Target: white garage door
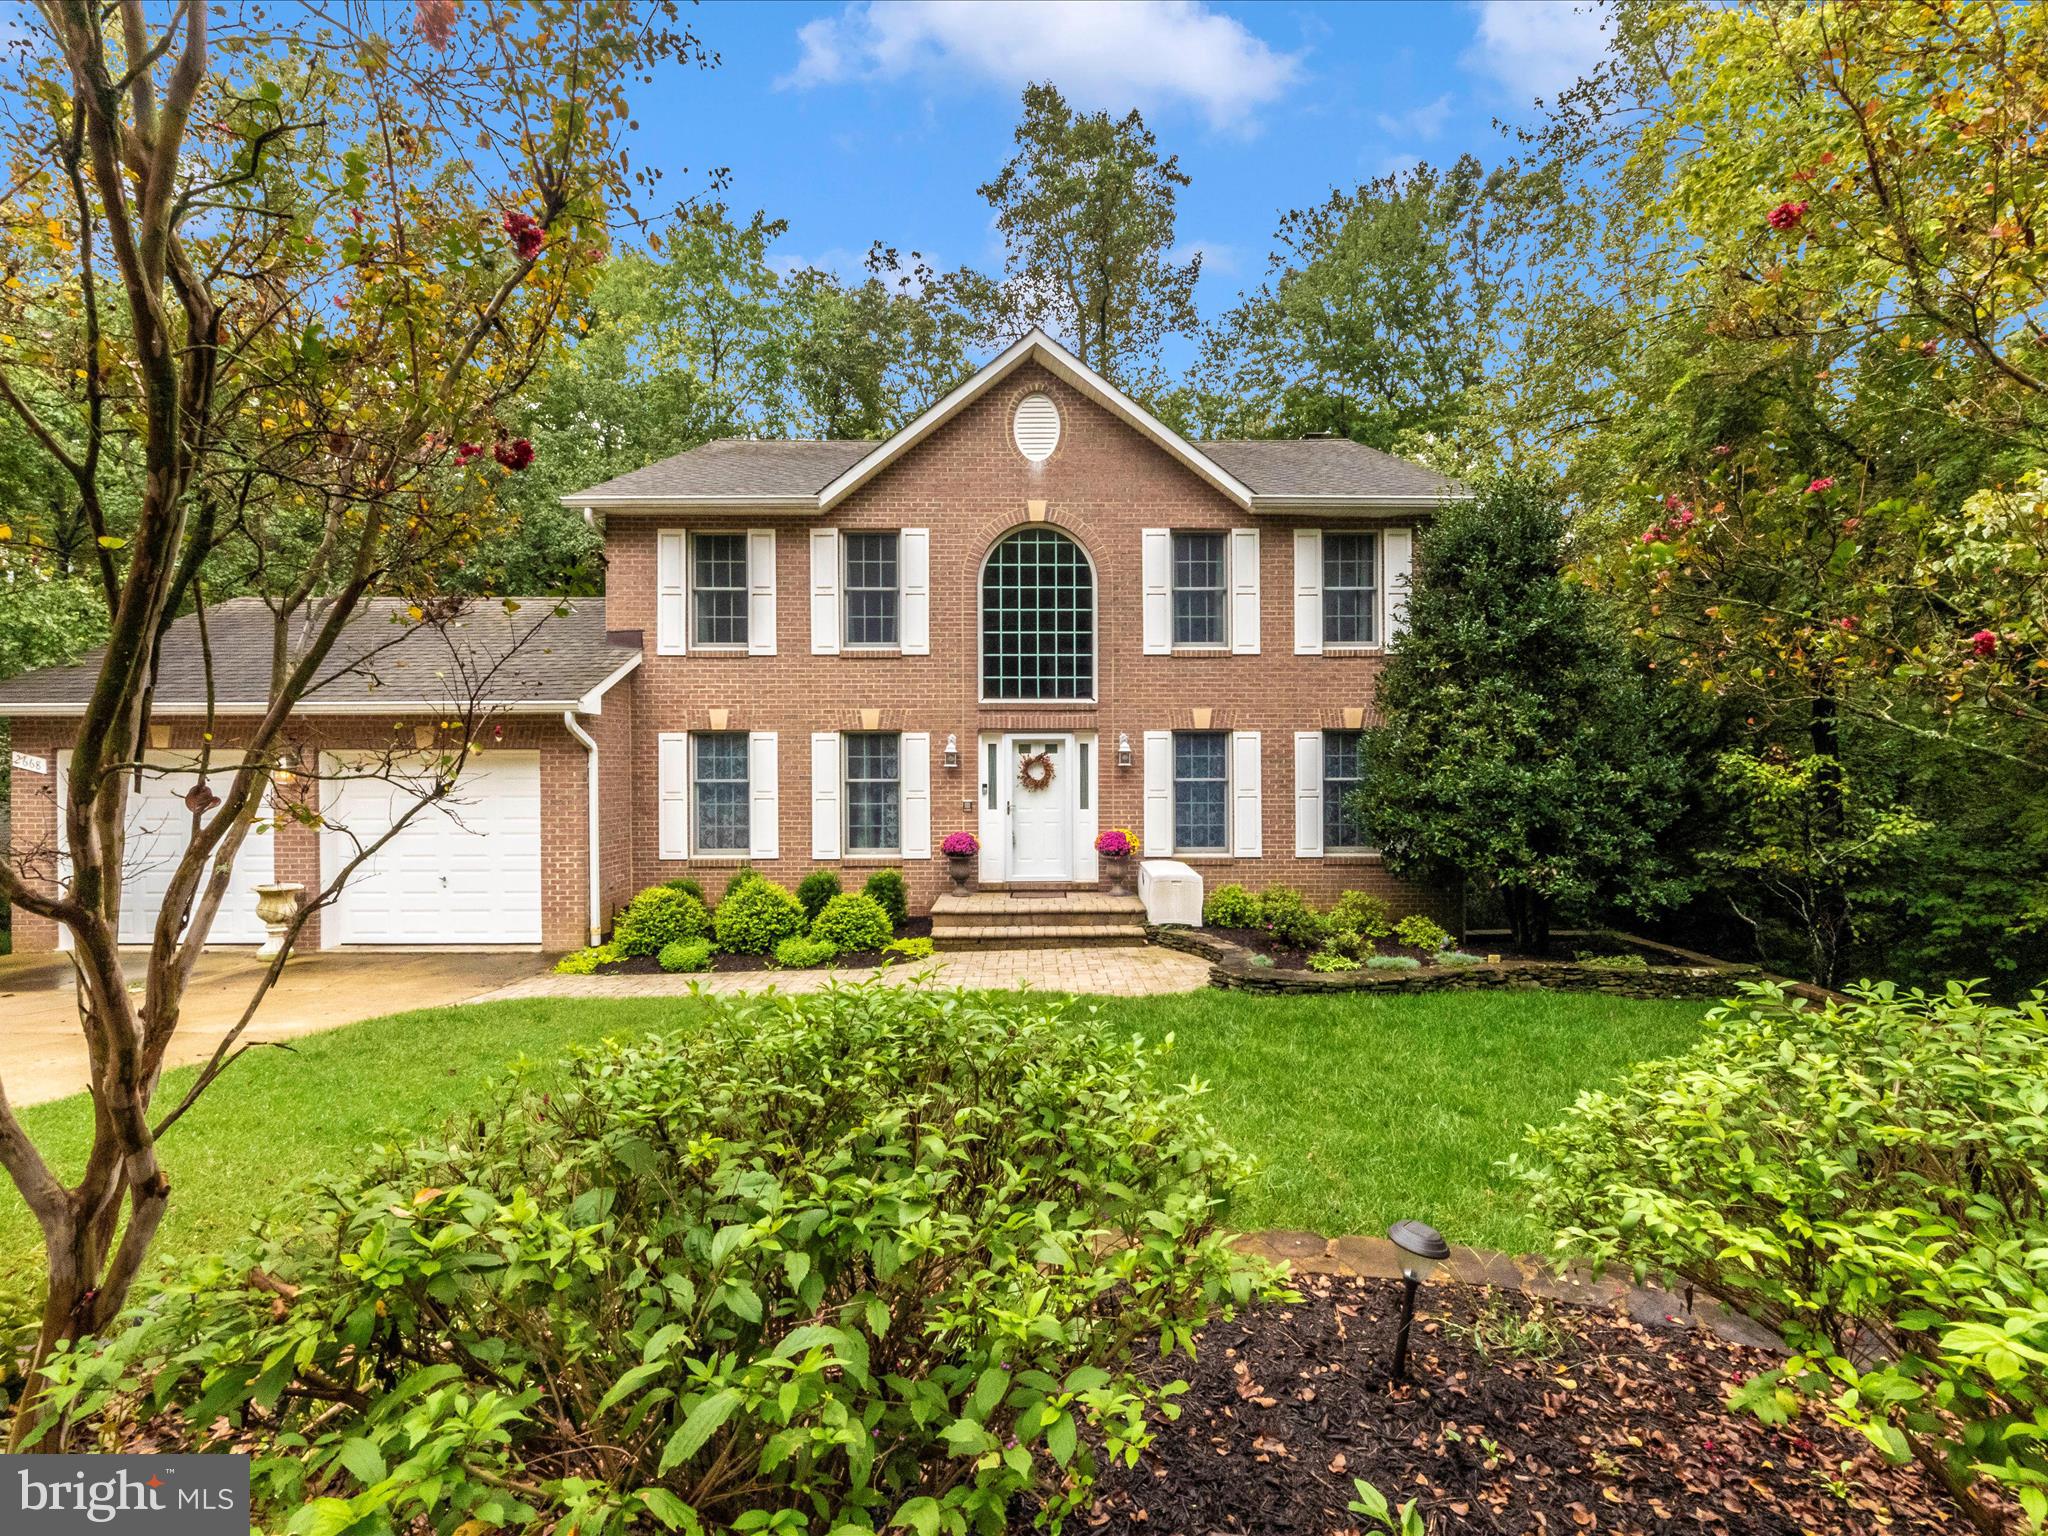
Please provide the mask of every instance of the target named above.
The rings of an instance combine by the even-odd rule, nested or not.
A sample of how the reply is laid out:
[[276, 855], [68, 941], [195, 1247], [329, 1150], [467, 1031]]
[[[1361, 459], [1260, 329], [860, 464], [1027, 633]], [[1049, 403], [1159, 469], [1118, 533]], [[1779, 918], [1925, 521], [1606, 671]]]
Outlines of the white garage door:
[[[538, 944], [541, 940], [541, 801], [538, 753], [492, 752], [475, 757], [464, 769], [450, 798], [422, 810], [353, 874], [323, 923], [325, 943], [391, 945]], [[357, 843], [367, 844], [388, 829], [419, 798], [407, 783], [379, 776], [380, 765], [342, 756], [325, 756], [323, 870], [328, 880], [354, 855]]]
[[[192, 816], [183, 799], [196, 782], [195, 759], [189, 754], [149, 753], [140, 788], [131, 784], [127, 802], [123, 897], [118, 936], [122, 944], [149, 945], [170, 879], [190, 840]], [[216, 914], [207, 942], [214, 944], [259, 944], [266, 938], [266, 926], [255, 916], [256, 886], [274, 880], [274, 833], [261, 821], [249, 830], [235, 860], [232, 883]], [[68, 787], [69, 751], [58, 753], [59, 784]]]

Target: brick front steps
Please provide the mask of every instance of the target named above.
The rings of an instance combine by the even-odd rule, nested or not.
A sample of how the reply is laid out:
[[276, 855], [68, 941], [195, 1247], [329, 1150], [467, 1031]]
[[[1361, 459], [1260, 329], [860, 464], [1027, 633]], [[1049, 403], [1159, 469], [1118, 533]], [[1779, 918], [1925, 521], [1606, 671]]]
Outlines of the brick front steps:
[[[1635, 1322], [1652, 1325], [1704, 1328], [1724, 1341], [1784, 1353], [1785, 1343], [1764, 1326], [1706, 1297], [1629, 1284], [1611, 1275], [1596, 1279], [1579, 1269], [1561, 1274], [1540, 1258], [1455, 1246], [1432, 1280], [1520, 1292], [1558, 1302], [1625, 1311]], [[1295, 1273], [1390, 1279], [1400, 1278], [1399, 1250], [1384, 1236], [1346, 1236], [1330, 1239], [1305, 1231], [1275, 1230], [1241, 1236], [1234, 1244], [1242, 1251], [1291, 1266]]]
[[1148, 926], [1144, 932], [1151, 942], [1209, 959], [1213, 987], [1287, 994], [1356, 992], [1399, 993], [1484, 989], [1537, 989], [1602, 992], [1640, 999], [1715, 1000], [1737, 995], [1739, 982], [1771, 979], [1757, 966], [1725, 963], [1629, 938], [1625, 943], [1697, 962], [1622, 969], [1573, 960], [1506, 959], [1501, 962], [1432, 967], [1417, 970], [1325, 972], [1280, 969], [1253, 964], [1253, 951], [1204, 930], [1170, 926]]
[[1134, 895], [1088, 891], [1067, 891], [1039, 894], [984, 890], [965, 894], [945, 894], [936, 899], [931, 910], [932, 936], [936, 950], [1015, 949], [1142, 945], [1146, 940], [1144, 904]]

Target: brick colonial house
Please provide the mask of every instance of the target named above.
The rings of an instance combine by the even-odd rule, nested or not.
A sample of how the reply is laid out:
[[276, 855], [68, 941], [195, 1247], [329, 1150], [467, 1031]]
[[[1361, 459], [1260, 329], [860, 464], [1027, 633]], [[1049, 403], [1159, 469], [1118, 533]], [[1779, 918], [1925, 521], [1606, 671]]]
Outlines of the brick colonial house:
[[[423, 814], [377, 855], [302, 943], [581, 945], [641, 886], [688, 873], [714, 894], [739, 862], [791, 884], [814, 867], [836, 868], [851, 888], [876, 867], [902, 868], [917, 912], [947, 887], [940, 841], [959, 829], [977, 834], [984, 886], [1089, 888], [1098, 880], [1097, 831], [1122, 826], [1214, 883], [1292, 884], [1323, 900], [1358, 887], [1457, 925], [1455, 896], [1392, 881], [1344, 809], [1385, 646], [1400, 632], [1416, 522], [1464, 490], [1422, 467], [1340, 439], [1189, 443], [1041, 333], [1031, 333], [886, 442], [717, 441], [564, 499], [606, 527], [606, 597], [483, 608], [395, 643], [388, 611], [358, 621], [346, 658], [298, 712], [285, 792], [315, 797], [326, 816], [359, 837], [389, 815], [389, 786], [343, 774], [350, 755], [436, 741], [458, 683], [493, 719], [452, 811]], [[175, 625], [158, 684], [151, 747], [160, 760], [131, 814], [131, 936], [143, 941], [154, 918], [146, 863], [177, 843], [204, 693], [190, 620]], [[55, 850], [63, 752], [92, 679], [91, 663], [0, 682], [0, 714], [13, 719], [14, 847], [26, 862]], [[221, 735], [263, 698], [269, 615], [233, 603], [211, 615]], [[244, 847], [237, 880], [319, 883], [344, 834], [281, 818]], [[224, 903], [214, 941], [255, 942], [254, 899]], [[17, 912], [16, 944], [48, 948], [52, 927]]]

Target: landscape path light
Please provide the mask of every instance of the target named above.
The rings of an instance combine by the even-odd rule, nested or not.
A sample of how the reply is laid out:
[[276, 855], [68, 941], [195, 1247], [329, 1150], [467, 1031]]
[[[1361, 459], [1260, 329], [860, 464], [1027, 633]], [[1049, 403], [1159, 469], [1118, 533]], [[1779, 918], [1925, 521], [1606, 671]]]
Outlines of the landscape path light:
[[1439, 1232], [1424, 1223], [1405, 1219], [1394, 1222], [1386, 1233], [1398, 1250], [1404, 1289], [1392, 1365], [1392, 1380], [1407, 1380], [1407, 1357], [1416, 1296], [1419, 1286], [1450, 1253], [1449, 1246]]

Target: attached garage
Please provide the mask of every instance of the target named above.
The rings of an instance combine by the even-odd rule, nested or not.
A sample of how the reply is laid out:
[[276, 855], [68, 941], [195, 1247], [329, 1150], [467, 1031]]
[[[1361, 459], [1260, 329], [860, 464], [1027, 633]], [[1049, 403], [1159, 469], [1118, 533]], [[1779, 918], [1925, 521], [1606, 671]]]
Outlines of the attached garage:
[[[189, 754], [154, 752], [147, 754], [139, 785], [130, 785], [125, 823], [123, 896], [118, 935], [124, 945], [149, 945], [172, 874], [191, 841], [192, 816], [183, 799], [198, 781], [197, 759]], [[232, 884], [217, 912], [206, 942], [220, 945], [260, 944], [267, 934], [264, 924], [255, 916], [256, 886], [273, 881], [275, 840], [267, 821], [251, 828], [235, 858]], [[57, 785], [67, 785], [71, 752], [57, 753]], [[60, 850], [64, 840], [64, 819], [60, 813], [57, 824]]]
[[[497, 945], [542, 943], [542, 838], [540, 753], [494, 751], [481, 754], [465, 766], [450, 797], [420, 809], [356, 871], [326, 915], [326, 945]], [[336, 871], [419, 804], [421, 784], [376, 758], [330, 752], [322, 756], [322, 868]]]

